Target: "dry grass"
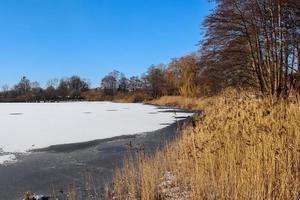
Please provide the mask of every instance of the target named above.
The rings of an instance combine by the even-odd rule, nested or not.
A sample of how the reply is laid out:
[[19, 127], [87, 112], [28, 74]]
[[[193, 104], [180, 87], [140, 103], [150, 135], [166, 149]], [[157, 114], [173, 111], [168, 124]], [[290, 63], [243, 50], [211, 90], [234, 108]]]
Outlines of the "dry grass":
[[[179, 139], [167, 146], [166, 150], [157, 152], [154, 157], [147, 157], [142, 154], [136, 160], [130, 159], [125, 162], [124, 168], [117, 171], [114, 178], [114, 199], [128, 199], [132, 200], [139, 199], [145, 200], [182, 199], [200, 200], [231, 199], [300, 199], [300, 105], [298, 101], [292, 103], [280, 102], [275, 102], [271, 100], [259, 100], [250, 96], [233, 92], [228, 92], [209, 101], [213, 104], [205, 108], [206, 115], [192, 126], [186, 128]], [[172, 176], [172, 181], [167, 180], [165, 176]], [[179, 198], [178, 194], [187, 194]], [[176, 99], [173, 105], [178, 105]], [[164, 184], [169, 186], [163, 188]]]
[[106, 95], [101, 91], [93, 90], [89, 90], [89, 91], [82, 93], [82, 98], [88, 101], [111, 101], [121, 103], [136, 103], [145, 101], [151, 98], [147, 92], [145, 91], [126, 92], [117, 92], [114, 96]]
[[194, 110], [198, 110], [202, 109], [208, 105], [205, 105], [209, 102], [209, 98], [198, 99], [196, 98], [190, 98], [179, 96], [163, 96], [163, 97], [146, 102], [147, 103], [156, 105], [167, 106], [178, 107], [178, 108]]
[[139, 103], [151, 98], [147, 92], [143, 91], [134, 91], [136, 92], [127, 93], [123, 93], [119, 92], [116, 96], [114, 96], [112, 101], [114, 102], [123, 103]]

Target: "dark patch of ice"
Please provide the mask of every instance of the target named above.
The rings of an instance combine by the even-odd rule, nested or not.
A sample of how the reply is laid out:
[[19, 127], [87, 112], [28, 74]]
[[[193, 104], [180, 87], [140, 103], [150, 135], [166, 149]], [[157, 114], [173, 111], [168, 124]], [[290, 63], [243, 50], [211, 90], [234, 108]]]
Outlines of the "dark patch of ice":
[[150, 112], [147, 114], [158, 114], [158, 112]]
[[185, 110], [173, 109], [169, 109], [165, 110], [161, 110], [157, 112], [166, 113], [195, 113], [192, 111]]
[[173, 124], [171, 123], [160, 123], [160, 125], [168, 126]]
[[186, 119], [188, 117], [176, 117], [176, 116], [173, 118], [178, 119]]
[[9, 113], [9, 115], [23, 115], [25, 113]]

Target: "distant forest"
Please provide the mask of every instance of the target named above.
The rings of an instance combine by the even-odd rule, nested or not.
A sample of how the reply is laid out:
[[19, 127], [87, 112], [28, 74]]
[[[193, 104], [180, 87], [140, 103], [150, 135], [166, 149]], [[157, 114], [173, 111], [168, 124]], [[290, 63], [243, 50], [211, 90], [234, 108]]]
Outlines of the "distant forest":
[[148, 98], [155, 98], [165, 95], [180, 95], [188, 97], [195, 97], [211, 95], [219, 92], [228, 87], [248, 88], [259, 91], [261, 94], [279, 97], [288, 97], [291, 91], [300, 91], [300, 0], [277, 1], [281, 3], [270, 1], [250, 1], [215, 1], [219, 4], [204, 21], [203, 26], [205, 30], [204, 39], [199, 43], [199, 52], [174, 59], [168, 64], [152, 65], [144, 75], [129, 78], [120, 72], [113, 71], [101, 80], [98, 88], [91, 88], [88, 81], [77, 76], [59, 80], [55, 79], [48, 82], [47, 87], [43, 89], [37, 82], [33, 82], [24, 77], [13, 88], [3, 87], [0, 94], [0, 101], [24, 101], [28, 102], [51, 101], [83, 100], [99, 100], [126, 99], [133, 102], [141, 101]]
[[0, 95], [0, 102], [47, 102], [66, 101], [87, 100], [112, 100], [116, 99], [133, 102], [140, 102], [146, 99], [151, 99], [166, 95], [182, 95], [195, 97], [199, 95], [197, 80], [198, 80], [197, 76], [199, 75], [198, 68], [199, 57], [195, 54], [177, 59], [173, 59], [171, 63], [167, 65], [161, 64], [151, 66], [146, 73], [141, 76], [126, 77], [123, 73], [115, 70], [104, 77], [99, 83], [99, 87], [91, 88], [88, 80], [75, 75], [70, 77], [60, 79], [53, 79], [48, 81], [46, 87], [41, 87], [39, 83], [35, 81], [32, 81], [26, 77], [22, 77], [20, 81], [11, 88], [7, 86], [3, 86]]

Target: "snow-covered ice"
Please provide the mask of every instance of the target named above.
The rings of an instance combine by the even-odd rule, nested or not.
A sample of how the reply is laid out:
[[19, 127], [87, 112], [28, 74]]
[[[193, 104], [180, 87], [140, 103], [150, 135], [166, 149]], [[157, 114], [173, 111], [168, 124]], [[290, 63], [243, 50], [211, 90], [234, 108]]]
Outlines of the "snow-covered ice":
[[121, 103], [101, 102], [71, 102], [69, 103], [0, 103], [0, 121], [1, 125], [0, 132], [0, 149], [7, 153], [0, 155], [0, 164], [8, 160], [14, 160], [13, 153], [23, 153], [32, 149], [48, 147], [52, 145], [82, 142], [113, 137], [123, 135], [133, 134], [152, 131], [162, 128], [175, 121], [175, 117], [186, 117], [192, 115], [189, 113], [159, 112], [164, 110], [162, 110], [150, 105]]
[[10, 154], [6, 155], [0, 155], [0, 165], [6, 164], [10, 164], [16, 161], [16, 158], [14, 154]]

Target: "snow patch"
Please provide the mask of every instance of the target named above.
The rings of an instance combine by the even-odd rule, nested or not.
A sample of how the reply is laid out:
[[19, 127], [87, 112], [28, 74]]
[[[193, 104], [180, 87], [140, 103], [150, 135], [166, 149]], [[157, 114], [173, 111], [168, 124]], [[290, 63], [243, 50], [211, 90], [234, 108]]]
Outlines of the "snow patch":
[[0, 155], [0, 165], [8, 165], [16, 162], [16, 156], [12, 154], [7, 154], [9, 155]]

